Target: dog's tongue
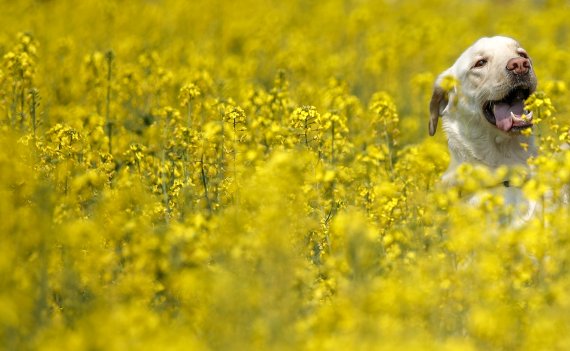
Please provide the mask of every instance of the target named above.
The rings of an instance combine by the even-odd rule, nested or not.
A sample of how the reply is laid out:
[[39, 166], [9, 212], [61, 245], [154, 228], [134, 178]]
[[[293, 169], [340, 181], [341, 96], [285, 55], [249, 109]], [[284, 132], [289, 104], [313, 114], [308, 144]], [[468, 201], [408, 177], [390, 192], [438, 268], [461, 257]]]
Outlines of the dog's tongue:
[[495, 103], [493, 110], [495, 117], [496, 122], [496, 126], [500, 129], [504, 131], [509, 131], [512, 127], [514, 123], [511, 112], [516, 116], [520, 118], [524, 111], [524, 106], [522, 100], [515, 100], [510, 104], [505, 102]]

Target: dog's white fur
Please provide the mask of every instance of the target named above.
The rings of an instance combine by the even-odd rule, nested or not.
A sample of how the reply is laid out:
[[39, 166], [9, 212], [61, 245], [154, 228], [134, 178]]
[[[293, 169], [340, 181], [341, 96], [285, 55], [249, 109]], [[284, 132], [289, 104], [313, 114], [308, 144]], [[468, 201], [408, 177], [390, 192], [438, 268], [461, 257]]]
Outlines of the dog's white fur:
[[[511, 38], [496, 36], [488, 38], [481, 38], [465, 51], [450, 68], [441, 73], [436, 81], [430, 107], [430, 136], [435, 133], [440, 115], [441, 116], [443, 128], [447, 136], [449, 150], [451, 158], [449, 166], [443, 177], [443, 183], [453, 183], [457, 167], [464, 163], [484, 165], [492, 169], [502, 166], [521, 166], [526, 167], [528, 158], [536, 153], [533, 137], [524, 135], [519, 132], [503, 131], [485, 118], [483, 107], [486, 102], [500, 100], [507, 95], [514, 85], [524, 84], [531, 93], [535, 91], [537, 82], [532, 65], [523, 80], [515, 76], [506, 68], [509, 60], [522, 56], [530, 60], [518, 42]], [[456, 82], [454, 88], [447, 92], [442, 86], [442, 82], [449, 76]], [[523, 196], [518, 188], [505, 196], [513, 198], [508, 202], [517, 202]], [[482, 66], [477, 65], [480, 60], [486, 60]]]

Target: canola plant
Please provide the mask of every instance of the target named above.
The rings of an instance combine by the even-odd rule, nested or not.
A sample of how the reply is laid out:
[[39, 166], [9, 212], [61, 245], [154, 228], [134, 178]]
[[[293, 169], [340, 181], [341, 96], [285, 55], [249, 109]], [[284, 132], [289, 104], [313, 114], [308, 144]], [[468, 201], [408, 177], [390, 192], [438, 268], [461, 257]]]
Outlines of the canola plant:
[[[21, 0], [0, 3], [0, 349], [15, 350], [570, 350], [570, 209], [561, 194], [570, 181], [569, 121], [570, 33], [568, 1], [386, 1], [340, 0], [306, 1], [146, 0], [122, 1]], [[428, 105], [435, 77], [478, 37], [499, 34], [519, 39], [532, 57], [539, 81], [538, 91], [526, 103], [540, 122], [532, 129], [541, 151], [530, 161], [534, 174], [528, 179], [513, 173], [511, 182], [542, 206], [525, 225], [513, 226], [503, 219], [511, 214], [500, 193], [492, 190], [510, 170], [502, 168], [494, 172], [468, 164], [459, 171], [456, 186], [442, 187], [439, 180], [449, 161], [444, 133], [428, 138]], [[465, 194], [478, 194], [478, 205], [464, 201]]]

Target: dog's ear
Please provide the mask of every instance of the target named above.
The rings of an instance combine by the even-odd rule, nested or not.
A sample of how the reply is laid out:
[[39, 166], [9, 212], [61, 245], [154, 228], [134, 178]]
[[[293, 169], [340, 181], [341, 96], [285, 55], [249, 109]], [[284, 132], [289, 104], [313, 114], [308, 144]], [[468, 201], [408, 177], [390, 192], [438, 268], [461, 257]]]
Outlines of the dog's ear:
[[450, 74], [449, 69], [438, 76], [434, 85], [434, 88], [430, 103], [429, 135], [432, 136], [435, 134], [440, 116], [442, 116], [449, 102], [449, 91], [455, 88], [455, 79]]
[[442, 87], [438, 86], [434, 86], [434, 90], [431, 98], [430, 105], [429, 135], [431, 136], [435, 135], [438, 123], [439, 117], [442, 114], [443, 110], [441, 107], [447, 105], [447, 98], [448, 100], [447, 94]]

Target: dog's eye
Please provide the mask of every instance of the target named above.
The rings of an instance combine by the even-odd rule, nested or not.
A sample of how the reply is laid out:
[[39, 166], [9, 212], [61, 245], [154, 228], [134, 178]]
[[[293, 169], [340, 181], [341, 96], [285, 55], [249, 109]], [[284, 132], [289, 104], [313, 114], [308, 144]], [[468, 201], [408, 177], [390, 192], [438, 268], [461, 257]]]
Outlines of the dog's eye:
[[481, 59], [479, 60], [474, 64], [473, 68], [479, 68], [485, 66], [487, 63], [488, 62], [487, 59]]
[[519, 54], [519, 56], [527, 59], [529, 58], [528, 54], [526, 52], [520, 51]]

